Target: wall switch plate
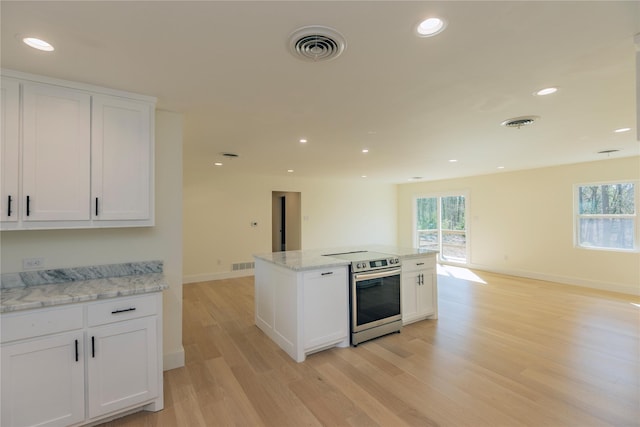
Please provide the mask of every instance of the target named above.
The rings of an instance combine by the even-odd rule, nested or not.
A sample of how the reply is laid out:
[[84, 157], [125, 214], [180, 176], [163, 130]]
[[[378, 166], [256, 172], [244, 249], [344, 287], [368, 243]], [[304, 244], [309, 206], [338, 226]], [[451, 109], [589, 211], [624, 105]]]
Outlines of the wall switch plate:
[[23, 269], [33, 269], [40, 268], [44, 267], [45, 262], [44, 258], [27, 258], [23, 259]]

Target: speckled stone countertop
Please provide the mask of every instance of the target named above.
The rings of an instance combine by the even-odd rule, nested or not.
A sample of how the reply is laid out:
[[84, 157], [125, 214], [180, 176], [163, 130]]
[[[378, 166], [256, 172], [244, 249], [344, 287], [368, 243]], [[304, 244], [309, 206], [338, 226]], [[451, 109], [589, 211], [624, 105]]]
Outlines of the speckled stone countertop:
[[2, 274], [1, 278], [0, 301], [0, 313], [11, 312], [93, 300], [161, 291], [169, 287], [163, 275], [163, 263], [158, 260], [149, 262], [120, 264], [62, 269], [34, 271]]
[[349, 261], [326, 255], [346, 252], [365, 251], [381, 253], [396, 256], [402, 260], [438, 254], [438, 251], [423, 249], [407, 248], [385, 245], [365, 245], [361, 246], [333, 248], [315, 250], [293, 251], [276, 252], [260, 254], [255, 254], [254, 258], [269, 262], [294, 271], [301, 271], [350, 265]]

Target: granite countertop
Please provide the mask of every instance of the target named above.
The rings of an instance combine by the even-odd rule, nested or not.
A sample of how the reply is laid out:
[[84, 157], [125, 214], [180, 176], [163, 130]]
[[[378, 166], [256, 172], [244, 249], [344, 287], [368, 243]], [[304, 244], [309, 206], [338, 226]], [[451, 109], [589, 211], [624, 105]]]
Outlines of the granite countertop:
[[159, 261], [152, 262], [117, 264], [111, 265], [2, 274], [2, 283], [0, 295], [0, 313], [12, 312], [31, 309], [117, 297], [141, 294], [161, 291], [169, 287], [162, 272], [163, 264]]
[[386, 245], [365, 245], [361, 246], [345, 247], [314, 250], [276, 252], [260, 254], [255, 254], [254, 257], [295, 271], [301, 271], [350, 265], [349, 261], [325, 255], [344, 252], [363, 251], [377, 252], [386, 254], [396, 256], [402, 260], [432, 255], [436, 255], [438, 251], [423, 249], [408, 248]]

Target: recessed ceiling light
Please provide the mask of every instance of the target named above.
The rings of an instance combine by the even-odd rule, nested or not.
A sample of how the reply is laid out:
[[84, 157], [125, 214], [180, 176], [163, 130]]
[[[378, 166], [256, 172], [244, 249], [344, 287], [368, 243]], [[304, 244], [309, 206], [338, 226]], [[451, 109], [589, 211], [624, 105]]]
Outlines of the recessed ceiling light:
[[27, 37], [22, 39], [23, 42], [29, 46], [36, 49], [43, 51], [52, 51], [55, 49], [52, 45], [45, 41], [41, 39], [31, 37]]
[[303, 138], [298, 141], [301, 143], [307, 143], [308, 141], [309, 140]]
[[288, 169], [287, 171], [288, 173], [292, 173], [295, 171], [292, 169]]
[[370, 151], [367, 149], [362, 149], [362, 153], [367, 153]]
[[224, 164], [220, 162], [215, 162], [214, 165], [217, 166], [221, 166]]
[[439, 18], [433, 18], [426, 19], [419, 23], [416, 29], [418, 36], [423, 37], [430, 37], [435, 35], [441, 32], [445, 29], [446, 25], [445, 21]]
[[621, 133], [626, 132], [631, 130], [631, 129], [627, 127], [625, 128], [620, 128], [613, 131], [616, 133]]
[[457, 159], [450, 159], [449, 161], [450, 163], [454, 163], [458, 161]]
[[498, 166], [497, 169], [503, 169], [506, 167], [502, 166]]
[[540, 96], [543, 96], [552, 94], [557, 92], [559, 88], [555, 87], [547, 87], [549, 88], [544, 88], [537, 91], [533, 94]]
[[361, 178], [367, 178], [367, 175], [362, 175]]

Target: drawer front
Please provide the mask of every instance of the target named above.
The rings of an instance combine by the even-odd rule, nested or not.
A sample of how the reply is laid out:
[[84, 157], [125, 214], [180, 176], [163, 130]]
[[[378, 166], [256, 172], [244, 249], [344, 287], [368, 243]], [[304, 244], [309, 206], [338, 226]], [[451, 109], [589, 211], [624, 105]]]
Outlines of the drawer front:
[[316, 271], [311, 271], [303, 273], [303, 277], [305, 281], [311, 280], [324, 279], [331, 279], [337, 277], [347, 276], [347, 266], [343, 267], [335, 267], [324, 269], [320, 269]]
[[83, 305], [76, 305], [60, 308], [29, 310], [23, 312], [3, 314], [1, 318], [1, 332], [0, 339], [2, 343], [7, 342], [74, 330], [83, 328]]
[[115, 298], [100, 302], [92, 303], [88, 305], [88, 327], [116, 322], [153, 315], [157, 314], [158, 294], [154, 294], [132, 297]]
[[413, 258], [402, 261], [402, 271], [405, 272], [421, 270], [432, 268], [435, 268], [436, 264], [436, 256], [428, 256], [430, 257], [417, 258]]

